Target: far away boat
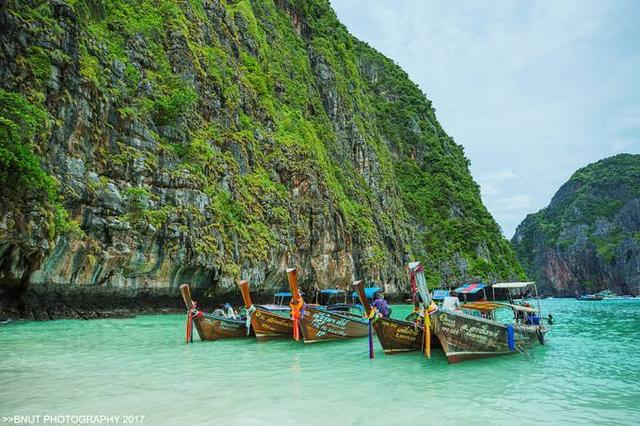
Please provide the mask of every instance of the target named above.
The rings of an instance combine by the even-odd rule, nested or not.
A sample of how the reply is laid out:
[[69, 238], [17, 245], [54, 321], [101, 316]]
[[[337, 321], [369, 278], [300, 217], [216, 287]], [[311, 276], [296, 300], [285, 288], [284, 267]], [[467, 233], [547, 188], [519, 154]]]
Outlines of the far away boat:
[[600, 294], [581, 294], [583, 295], [578, 294], [576, 297], [576, 300], [583, 301], [602, 301], [604, 298], [604, 296]]
[[[494, 284], [493, 289], [505, 289], [509, 295], [509, 303], [490, 302], [482, 300], [461, 305], [459, 310], [449, 309], [444, 305], [433, 314], [433, 329], [441, 344], [449, 363], [456, 363], [472, 359], [510, 354], [529, 350], [538, 343], [544, 344], [544, 337], [548, 330], [543, 324], [539, 309], [528, 306], [525, 302], [512, 299], [512, 291], [527, 294], [526, 289], [531, 288], [537, 293], [535, 282]], [[414, 275], [422, 293], [428, 293], [423, 271], [419, 262], [412, 262], [410, 266], [410, 273]], [[514, 315], [512, 321], [506, 324], [497, 320], [495, 313], [496, 309], [510, 309]]]
[[253, 305], [250, 295], [248, 280], [243, 280], [238, 282], [247, 311], [247, 315], [252, 326], [257, 340], [261, 341], [278, 338], [287, 338], [293, 336], [293, 320], [289, 316], [289, 310], [285, 310], [279, 305], [275, 310], [261, 305]]
[[324, 306], [308, 304], [305, 304], [299, 291], [297, 283], [297, 272], [295, 268], [286, 269], [292, 296], [291, 304], [293, 321], [298, 323], [305, 343], [311, 343], [332, 340], [338, 340], [361, 337], [368, 336], [368, 321], [360, 315], [345, 311], [339, 311], [331, 310]]
[[599, 295], [603, 297], [603, 299], [616, 299], [620, 297], [617, 294], [610, 290], [604, 290], [594, 294], [597, 296]]
[[247, 329], [245, 319], [233, 319], [206, 313], [197, 310], [196, 303], [192, 299], [190, 288], [189, 284], [182, 284], [180, 287], [181, 294], [188, 310], [187, 337], [187, 342], [192, 341], [192, 325], [194, 325], [201, 340], [216, 340], [230, 338], [246, 337], [254, 334], [251, 328]]
[[[390, 355], [410, 351], [421, 351], [423, 347], [424, 334], [423, 333], [423, 326], [417, 320], [416, 322], [377, 316], [377, 318], [372, 318], [372, 326], [385, 353]], [[372, 317], [372, 312], [374, 309], [369, 302], [369, 299], [366, 294], [363, 281], [355, 281], [353, 285], [358, 295], [366, 313], [367, 317]]]

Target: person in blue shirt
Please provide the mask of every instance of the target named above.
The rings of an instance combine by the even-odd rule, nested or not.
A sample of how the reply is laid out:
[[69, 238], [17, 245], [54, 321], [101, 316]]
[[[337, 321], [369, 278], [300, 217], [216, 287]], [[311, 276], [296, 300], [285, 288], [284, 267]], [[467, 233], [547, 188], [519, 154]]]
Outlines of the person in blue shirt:
[[391, 307], [390, 309], [387, 302], [384, 298], [384, 296], [382, 293], [378, 292], [375, 297], [373, 304], [374, 307], [386, 318], [390, 317], [391, 313]]

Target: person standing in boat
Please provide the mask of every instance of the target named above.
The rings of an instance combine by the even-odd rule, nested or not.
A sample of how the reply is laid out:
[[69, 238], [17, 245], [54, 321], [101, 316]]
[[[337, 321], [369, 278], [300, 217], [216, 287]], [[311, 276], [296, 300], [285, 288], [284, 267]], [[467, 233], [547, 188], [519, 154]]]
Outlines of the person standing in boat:
[[390, 317], [391, 313], [391, 307], [390, 309], [387, 302], [384, 298], [384, 296], [382, 293], [378, 292], [375, 297], [375, 299], [373, 303], [373, 305], [377, 310], [377, 311], [381, 313], [383, 317], [387, 318]]

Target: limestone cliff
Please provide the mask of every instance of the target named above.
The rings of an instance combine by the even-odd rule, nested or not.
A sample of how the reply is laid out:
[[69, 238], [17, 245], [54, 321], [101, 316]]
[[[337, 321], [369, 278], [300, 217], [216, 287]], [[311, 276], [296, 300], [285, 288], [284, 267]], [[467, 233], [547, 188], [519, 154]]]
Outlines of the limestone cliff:
[[345, 285], [356, 276], [382, 283], [393, 293], [406, 290], [403, 266], [405, 252], [426, 262], [431, 282], [464, 280], [473, 277], [506, 279], [523, 273], [513, 252], [480, 199], [478, 187], [471, 177], [463, 150], [439, 125], [430, 101], [397, 65], [348, 33], [326, 1], [122, 0], [0, 1], [0, 82], [1, 125], [0, 290], [5, 297], [24, 301], [19, 307], [27, 316], [43, 302], [43, 295], [102, 294], [106, 297], [176, 296], [179, 283], [192, 282], [197, 293], [215, 297], [235, 291], [235, 279], [248, 277], [260, 293], [282, 287], [285, 265], [299, 265], [303, 288]]
[[512, 241], [518, 257], [530, 277], [536, 279], [546, 293], [572, 295], [576, 292], [593, 292], [605, 289], [610, 289], [621, 294], [640, 294], [640, 155], [622, 154], [593, 163], [577, 171], [555, 194], [549, 206], [537, 213], [528, 216], [518, 227]]

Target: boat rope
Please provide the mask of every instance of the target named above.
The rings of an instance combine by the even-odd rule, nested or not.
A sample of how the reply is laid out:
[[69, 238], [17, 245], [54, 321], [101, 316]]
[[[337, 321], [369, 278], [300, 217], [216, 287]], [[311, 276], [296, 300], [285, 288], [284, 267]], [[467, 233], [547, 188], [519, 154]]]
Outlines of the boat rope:
[[540, 344], [543, 345], [545, 344], [544, 338], [544, 334], [542, 333], [541, 326], [538, 326], [536, 329], [536, 335]]
[[523, 355], [525, 362], [530, 363], [534, 362], [534, 356], [533, 352], [527, 349], [523, 346], [519, 344], [517, 345], [516, 346], [516, 350], [522, 355]]
[[246, 308], [246, 321], [245, 319], [246, 335], [249, 336], [250, 334], [251, 322], [251, 318], [252, 314], [256, 311], [255, 305], [251, 305], [247, 310]]

